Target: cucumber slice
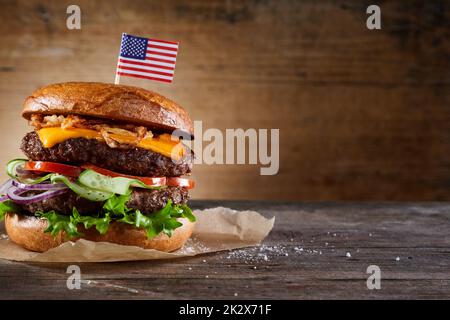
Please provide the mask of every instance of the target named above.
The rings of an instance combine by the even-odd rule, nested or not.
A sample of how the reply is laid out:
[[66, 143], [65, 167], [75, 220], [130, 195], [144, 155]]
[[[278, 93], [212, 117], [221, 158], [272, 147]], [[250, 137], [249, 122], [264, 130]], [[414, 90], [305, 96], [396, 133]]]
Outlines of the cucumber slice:
[[7, 164], [6, 170], [8, 175], [12, 178], [15, 179], [17, 178], [17, 171], [16, 173], [17, 168], [24, 165], [27, 161], [26, 159], [14, 159], [10, 161]]
[[79, 183], [90, 188], [106, 192], [109, 192], [121, 195], [125, 195], [131, 192], [130, 187], [137, 187], [149, 189], [158, 189], [161, 187], [152, 187], [145, 184], [141, 181], [136, 179], [132, 179], [123, 177], [111, 177], [97, 173], [97, 172], [88, 169], [81, 173], [78, 179]]
[[21, 167], [23, 168], [25, 164], [28, 160], [24, 159], [15, 159], [8, 162], [6, 171], [9, 176], [14, 179], [22, 183], [27, 184], [37, 184], [47, 180], [54, 174], [50, 173], [43, 176], [39, 177], [35, 179], [31, 178], [27, 178], [19, 177], [17, 174], [17, 169]]
[[90, 188], [86, 186], [81, 185], [78, 183], [70, 181], [67, 177], [58, 174], [54, 174], [51, 178], [51, 182], [54, 183], [58, 182], [62, 182], [68, 186], [71, 190], [80, 196], [89, 200], [94, 201], [105, 201], [110, 198], [115, 194], [111, 192], [100, 191]]

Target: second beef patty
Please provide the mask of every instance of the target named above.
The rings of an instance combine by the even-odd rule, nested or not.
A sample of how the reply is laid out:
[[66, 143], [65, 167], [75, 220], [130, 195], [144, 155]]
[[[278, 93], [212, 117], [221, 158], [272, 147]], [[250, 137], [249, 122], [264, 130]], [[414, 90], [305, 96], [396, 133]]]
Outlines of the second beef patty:
[[[138, 209], [142, 213], [147, 215], [163, 208], [170, 200], [175, 204], [185, 204], [189, 197], [187, 189], [179, 187], [167, 187], [159, 190], [151, 190], [136, 188], [133, 189], [130, 199], [126, 204], [127, 208]], [[30, 213], [43, 212], [47, 212], [53, 210], [59, 214], [70, 215], [74, 206], [81, 215], [93, 215], [99, 213], [104, 203], [91, 201], [80, 197], [70, 190], [61, 195], [41, 201], [32, 203], [25, 205], [21, 205], [22, 209]], [[32, 195], [31, 191], [26, 195]]]

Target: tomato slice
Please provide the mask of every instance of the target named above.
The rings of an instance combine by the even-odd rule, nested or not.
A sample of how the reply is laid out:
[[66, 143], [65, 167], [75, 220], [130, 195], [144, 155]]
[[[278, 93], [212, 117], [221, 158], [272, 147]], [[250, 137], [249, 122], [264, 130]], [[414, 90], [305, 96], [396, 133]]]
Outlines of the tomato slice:
[[186, 178], [174, 177], [168, 177], [167, 180], [167, 185], [169, 186], [173, 186], [184, 187], [188, 189], [193, 189], [195, 186], [195, 181], [191, 179]]
[[29, 161], [25, 163], [24, 169], [33, 171], [58, 173], [66, 176], [73, 177], [78, 177], [82, 171], [79, 167], [68, 165], [58, 163], [41, 161]]
[[86, 169], [90, 169], [104, 175], [112, 177], [122, 177], [139, 180], [149, 186], [162, 186], [166, 184], [166, 178], [164, 177], [145, 177], [135, 176], [118, 173], [102, 168], [96, 166], [91, 164], [86, 164], [81, 166], [81, 168]]

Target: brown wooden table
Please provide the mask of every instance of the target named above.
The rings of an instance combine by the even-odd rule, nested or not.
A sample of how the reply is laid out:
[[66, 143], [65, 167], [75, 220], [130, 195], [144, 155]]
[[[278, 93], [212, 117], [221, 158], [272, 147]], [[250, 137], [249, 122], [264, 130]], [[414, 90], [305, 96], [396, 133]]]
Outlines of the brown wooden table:
[[[193, 208], [203, 208], [221, 205], [237, 209], [254, 209], [267, 216], [276, 216], [275, 227], [262, 246], [229, 252], [225, 252], [175, 260], [115, 263], [81, 264], [82, 280], [81, 290], [68, 290], [66, 286], [68, 264], [54, 264], [22, 263], [0, 260], [0, 298], [5, 299], [79, 299], [117, 298], [134, 299], [138, 298], [151, 299], [268, 299], [337, 299], [426, 298], [450, 298], [450, 203], [310, 203], [238, 202], [192, 201]], [[368, 265], [378, 265], [381, 271], [381, 290], [369, 290], [366, 285]]]

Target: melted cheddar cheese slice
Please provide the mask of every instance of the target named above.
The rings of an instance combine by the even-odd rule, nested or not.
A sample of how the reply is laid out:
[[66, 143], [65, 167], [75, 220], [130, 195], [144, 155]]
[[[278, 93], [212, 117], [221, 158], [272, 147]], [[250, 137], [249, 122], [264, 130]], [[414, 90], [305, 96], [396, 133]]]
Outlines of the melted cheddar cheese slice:
[[[49, 128], [43, 128], [37, 131], [39, 137], [41, 142], [45, 148], [50, 148], [66, 140], [73, 138], [80, 138], [104, 140], [101, 134], [97, 131], [89, 129], [76, 128], [64, 129], [60, 127], [51, 127]], [[182, 158], [185, 152], [182, 142], [172, 140], [170, 134], [163, 134], [157, 137], [141, 139], [135, 146], [162, 154], [167, 157], [171, 157], [176, 160], [178, 160]], [[109, 134], [110, 137], [120, 143], [135, 144], [137, 139], [133, 136], [116, 134]]]

